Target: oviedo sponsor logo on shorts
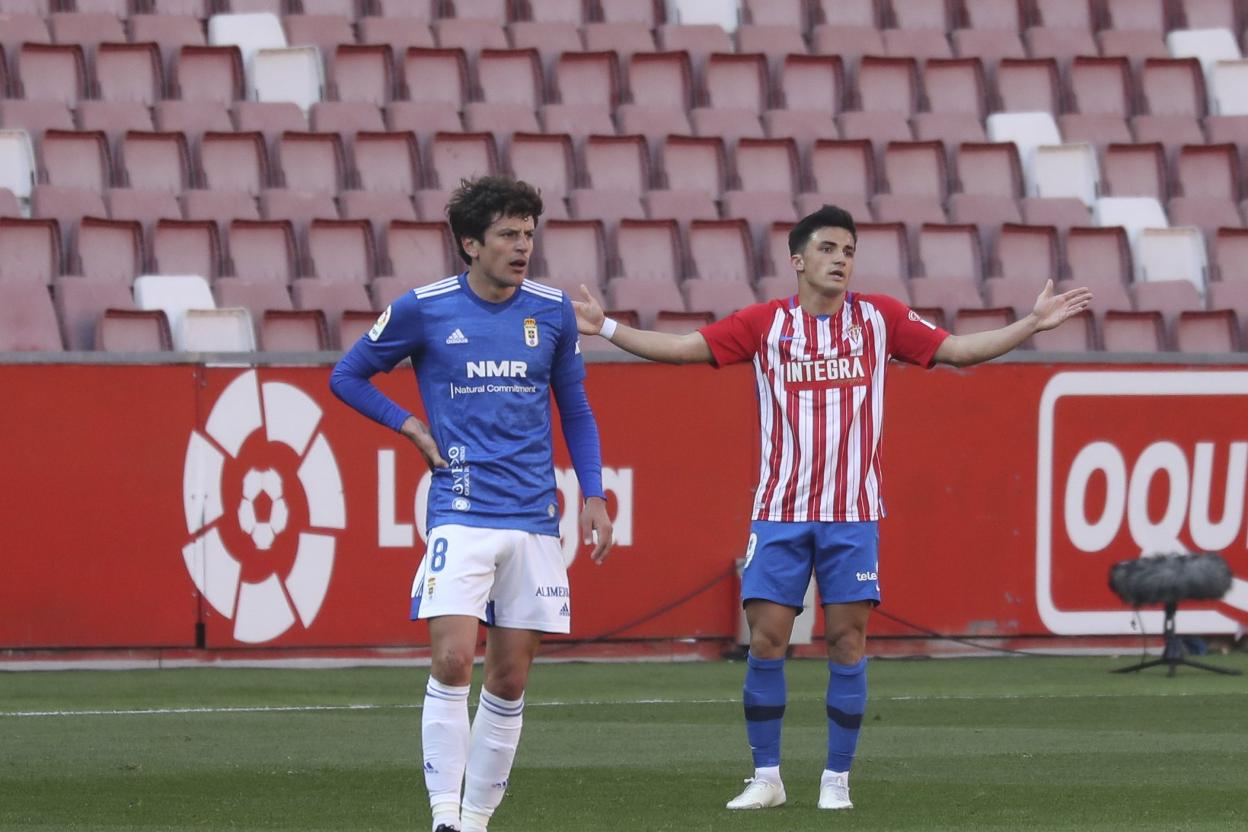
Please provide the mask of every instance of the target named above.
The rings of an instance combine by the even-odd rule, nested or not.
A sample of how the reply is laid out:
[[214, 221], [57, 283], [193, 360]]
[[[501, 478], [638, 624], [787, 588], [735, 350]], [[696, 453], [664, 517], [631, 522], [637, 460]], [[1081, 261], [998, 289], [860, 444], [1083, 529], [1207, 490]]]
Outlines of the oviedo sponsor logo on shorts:
[[[1056, 634], [1117, 634], [1135, 632], [1135, 615], [1109, 589], [1106, 576], [1114, 563], [1151, 554], [1210, 551], [1223, 555], [1234, 573], [1231, 591], [1219, 602], [1183, 604], [1176, 623], [1180, 630], [1214, 633], [1235, 632], [1248, 621], [1248, 525], [1245, 510], [1245, 487], [1248, 476], [1248, 372], [1201, 372], [1073, 372], [1054, 375], [1042, 395], [1039, 413], [1036, 536], [1036, 603], [1044, 624]], [[1145, 632], [1160, 632], [1162, 611], [1144, 610], [1141, 617]]]
[[184, 509], [188, 532], [192, 537], [181, 552], [193, 584], [217, 613], [233, 622], [233, 638], [244, 643], [265, 643], [282, 635], [299, 621], [306, 628], [317, 618], [333, 573], [336, 533], [346, 527], [346, 511], [339, 469], [329, 442], [318, 429], [323, 412], [313, 399], [299, 388], [284, 382], [261, 382], [255, 369], [240, 374], [223, 390], [206, 419], [203, 431], [192, 431], [186, 451], [183, 481]]

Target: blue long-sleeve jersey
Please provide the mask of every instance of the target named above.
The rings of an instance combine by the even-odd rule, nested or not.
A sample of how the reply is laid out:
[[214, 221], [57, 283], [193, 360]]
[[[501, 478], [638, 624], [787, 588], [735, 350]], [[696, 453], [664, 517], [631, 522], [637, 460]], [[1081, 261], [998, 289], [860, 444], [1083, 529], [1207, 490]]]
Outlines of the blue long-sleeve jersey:
[[410, 356], [432, 435], [449, 467], [434, 471], [427, 516], [429, 528], [448, 523], [558, 535], [559, 516], [554, 475], [550, 397], [555, 393], [565, 437], [584, 496], [603, 496], [598, 428], [584, 391], [585, 366], [578, 345], [575, 317], [569, 299], [556, 289], [526, 280], [506, 302], [492, 303], [479, 298], [468, 285], [465, 273], [410, 291], [389, 306], [371, 330], [338, 362], [331, 376], [331, 389], [344, 403], [396, 431], [411, 414], [380, 392], [369, 380], [376, 372], [387, 371]]

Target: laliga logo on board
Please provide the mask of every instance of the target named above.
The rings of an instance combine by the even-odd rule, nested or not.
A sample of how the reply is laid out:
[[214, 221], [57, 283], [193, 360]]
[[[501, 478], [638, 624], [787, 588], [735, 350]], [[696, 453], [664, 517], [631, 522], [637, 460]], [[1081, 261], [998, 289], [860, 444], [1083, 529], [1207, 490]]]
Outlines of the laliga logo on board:
[[194, 586], [220, 615], [234, 621], [233, 637], [243, 643], [263, 643], [281, 636], [299, 620], [307, 628], [317, 617], [332, 577], [336, 539], [332, 531], [345, 529], [346, 511], [339, 469], [327, 439], [317, 430], [323, 412], [317, 403], [299, 388], [283, 382], [259, 382], [255, 369], [238, 376], [223, 390], [206, 420], [204, 432], [192, 431], [187, 448], [183, 479], [184, 506], [188, 532], [195, 537], [181, 551]]
[[[1243, 417], [1248, 411], [1248, 372], [1073, 372], [1057, 374], [1049, 381], [1040, 402], [1037, 489], [1036, 602], [1043, 623], [1056, 634], [1122, 634], [1135, 632], [1135, 612], [1116, 602], [1105, 586], [1109, 568], [1116, 562], [1147, 555], [1211, 550], [1222, 554], [1236, 574], [1218, 609], [1178, 610], [1178, 629], [1210, 633], [1235, 633], [1248, 616], [1248, 548], [1245, 495], [1248, 478], [1248, 438]], [[1141, 611], [1144, 632], [1159, 632], [1164, 620], [1162, 611]]]

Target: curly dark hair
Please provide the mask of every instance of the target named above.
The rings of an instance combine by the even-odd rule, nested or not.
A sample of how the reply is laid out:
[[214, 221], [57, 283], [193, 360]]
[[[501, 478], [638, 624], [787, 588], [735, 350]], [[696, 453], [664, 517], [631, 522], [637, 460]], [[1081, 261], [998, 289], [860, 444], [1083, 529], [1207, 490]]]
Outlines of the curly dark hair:
[[837, 206], [825, 204], [818, 210], [801, 219], [791, 230], [788, 239], [790, 254], [798, 254], [803, 250], [815, 232], [826, 227], [836, 227], [848, 230], [855, 242], [857, 238], [855, 222], [849, 212]]
[[503, 217], [532, 218], [536, 224], [544, 209], [540, 193], [529, 183], [504, 176], [484, 176], [471, 180], [461, 180], [460, 187], [451, 195], [446, 210], [458, 252], [465, 263], [471, 264], [471, 258], [462, 246], [462, 238], [469, 237], [484, 243], [484, 234], [491, 224]]

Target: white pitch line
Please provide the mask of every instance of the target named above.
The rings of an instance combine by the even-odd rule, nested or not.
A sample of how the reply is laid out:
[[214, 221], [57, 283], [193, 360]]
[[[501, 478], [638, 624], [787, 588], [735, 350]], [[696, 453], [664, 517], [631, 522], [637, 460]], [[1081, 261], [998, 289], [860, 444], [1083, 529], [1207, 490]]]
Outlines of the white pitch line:
[[[299, 713], [400, 710], [420, 710], [423, 703], [360, 703], [337, 705], [246, 706], [218, 706], [171, 708], [62, 710], [28, 711], [0, 711], [0, 718], [29, 718], [107, 716], [145, 716], [272, 713]], [[1162, 692], [1073, 694], [1018, 694], [902, 695], [870, 698], [871, 702], [1028, 700], [1130, 698], [1142, 697], [1155, 698], [1221, 695], [1233, 693], [1229, 691], [1225, 694], [1206, 692]], [[676, 699], [655, 698], [630, 700], [586, 700], [526, 702], [528, 708], [548, 708], [620, 705], [625, 706], [711, 704], [740, 704], [739, 698]], [[794, 702], [816, 701], [815, 697], [791, 699]]]

